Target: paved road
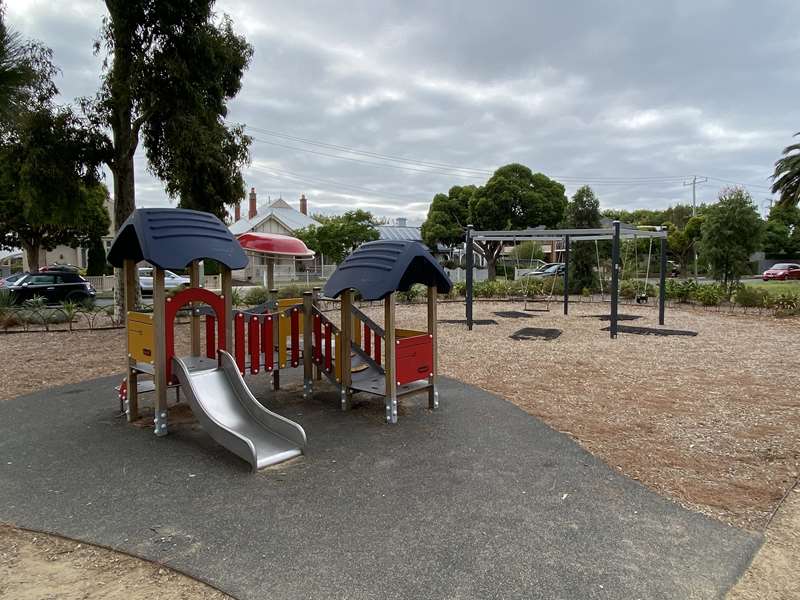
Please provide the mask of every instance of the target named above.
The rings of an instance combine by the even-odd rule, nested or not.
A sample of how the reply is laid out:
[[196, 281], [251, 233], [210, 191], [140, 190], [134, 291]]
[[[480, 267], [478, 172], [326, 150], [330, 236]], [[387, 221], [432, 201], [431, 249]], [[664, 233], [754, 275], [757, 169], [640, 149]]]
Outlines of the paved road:
[[271, 398], [263, 375], [250, 383], [276, 410], [304, 425], [309, 439], [308, 454], [297, 462], [253, 475], [242, 462], [219, 447], [194, 426], [177, 427], [163, 440], [115, 419], [114, 378], [101, 379], [0, 403], [0, 520], [107, 545], [163, 562], [206, 580], [242, 599], [373, 598], [401, 599], [481, 598], [646, 599], [720, 598], [746, 567], [761, 538], [687, 511], [608, 468], [567, 438], [501, 399], [455, 381], [443, 381], [440, 412], [429, 413], [422, 398], [404, 403], [398, 426], [385, 426], [379, 402], [357, 404], [349, 414], [337, 411], [335, 393], [322, 393], [304, 404], [296, 390]]

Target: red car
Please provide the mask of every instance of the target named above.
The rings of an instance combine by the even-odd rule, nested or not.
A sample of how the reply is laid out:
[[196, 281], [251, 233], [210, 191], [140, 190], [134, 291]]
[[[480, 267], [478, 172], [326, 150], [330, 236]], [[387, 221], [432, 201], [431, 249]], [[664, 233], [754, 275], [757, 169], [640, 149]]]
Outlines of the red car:
[[762, 277], [764, 281], [773, 280], [779, 280], [800, 279], [800, 264], [792, 263], [779, 263], [774, 265], [763, 273]]

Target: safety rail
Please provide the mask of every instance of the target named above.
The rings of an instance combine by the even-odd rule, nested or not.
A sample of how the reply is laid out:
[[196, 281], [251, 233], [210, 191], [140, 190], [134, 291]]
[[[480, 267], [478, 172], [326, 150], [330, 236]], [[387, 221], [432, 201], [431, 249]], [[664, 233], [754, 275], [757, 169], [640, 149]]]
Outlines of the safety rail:
[[[241, 373], [258, 374], [262, 369], [269, 372], [282, 368], [299, 366], [301, 361], [301, 322], [302, 304], [294, 303], [279, 304], [279, 312], [268, 312], [268, 307], [258, 307], [259, 312], [236, 311], [233, 316], [233, 356]], [[216, 337], [217, 327], [217, 319], [215, 315], [206, 314], [206, 357], [215, 359], [218, 346]]]
[[335, 382], [340, 383], [342, 376], [342, 362], [341, 358], [342, 346], [340, 342], [341, 338], [341, 330], [315, 305], [312, 309], [312, 360], [319, 370]]
[[385, 332], [383, 328], [375, 322], [357, 307], [352, 306], [351, 311], [355, 319], [353, 319], [353, 331], [352, 340], [354, 345], [359, 348], [378, 365], [381, 365], [381, 342], [385, 336]]

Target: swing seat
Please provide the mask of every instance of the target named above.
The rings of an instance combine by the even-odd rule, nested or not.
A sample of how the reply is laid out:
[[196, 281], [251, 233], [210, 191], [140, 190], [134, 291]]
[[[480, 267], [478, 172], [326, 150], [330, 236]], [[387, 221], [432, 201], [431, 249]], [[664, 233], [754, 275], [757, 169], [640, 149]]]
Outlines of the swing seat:
[[638, 294], [636, 297], [636, 303], [639, 304], [644, 304], [648, 303], [648, 296], [645, 294]]

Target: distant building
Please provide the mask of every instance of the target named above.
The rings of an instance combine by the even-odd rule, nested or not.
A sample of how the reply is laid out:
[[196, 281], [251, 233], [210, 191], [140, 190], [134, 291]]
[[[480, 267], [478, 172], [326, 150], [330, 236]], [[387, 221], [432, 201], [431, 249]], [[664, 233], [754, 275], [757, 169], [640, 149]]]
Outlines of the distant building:
[[[229, 227], [231, 233], [237, 236], [247, 232], [271, 233], [294, 236], [296, 231], [320, 223], [308, 215], [308, 201], [302, 194], [298, 203], [298, 210], [281, 198], [258, 206], [256, 190], [252, 187], [248, 197], [248, 210], [246, 218], [242, 216], [240, 203], [236, 204], [234, 210], [234, 221]], [[262, 255], [247, 252], [250, 260], [247, 268], [233, 274], [238, 279], [258, 283], [265, 282], [266, 260]], [[275, 281], [283, 281], [295, 279], [298, 266], [294, 259], [287, 259], [275, 263]]]

